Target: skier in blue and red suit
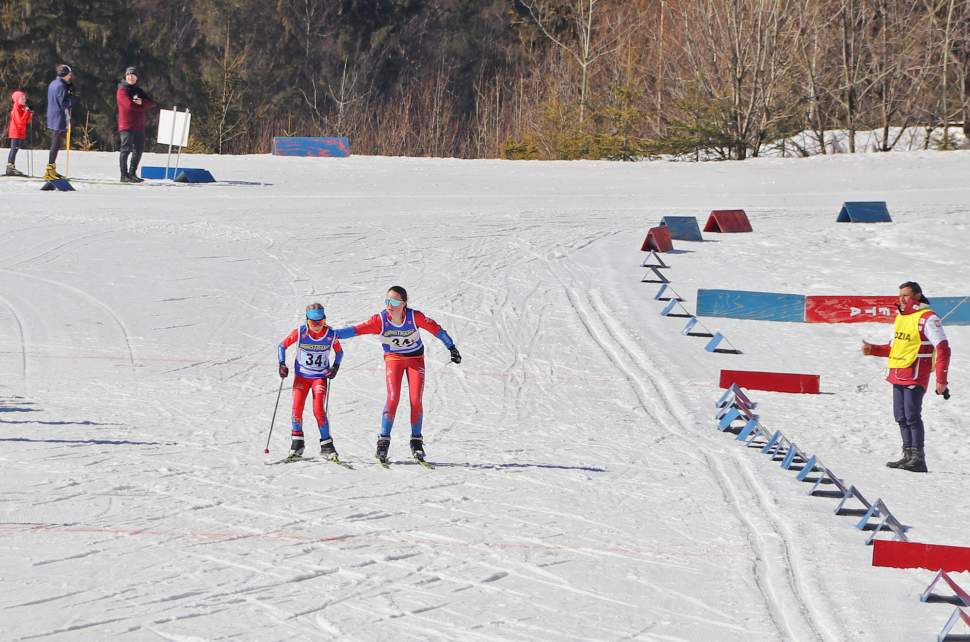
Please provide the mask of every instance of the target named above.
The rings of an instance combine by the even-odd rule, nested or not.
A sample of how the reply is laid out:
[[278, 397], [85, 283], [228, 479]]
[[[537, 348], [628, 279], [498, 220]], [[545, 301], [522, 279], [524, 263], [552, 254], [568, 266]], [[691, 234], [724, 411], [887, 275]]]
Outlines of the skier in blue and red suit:
[[341, 339], [370, 334], [379, 335], [383, 345], [387, 393], [387, 400], [382, 414], [381, 429], [377, 444], [376, 458], [386, 463], [391, 432], [401, 393], [402, 376], [407, 375], [411, 410], [411, 434], [410, 445], [413, 457], [420, 460], [425, 458], [422, 433], [423, 415], [422, 399], [425, 373], [424, 349], [419, 330], [424, 329], [440, 340], [450, 352], [452, 363], [461, 363], [461, 355], [448, 333], [436, 322], [421, 312], [407, 307], [408, 294], [402, 286], [392, 286], [386, 294], [384, 310], [363, 323], [335, 330], [336, 336]]
[[[306, 307], [306, 323], [291, 331], [278, 346], [279, 376], [285, 379], [290, 371], [285, 362], [286, 348], [297, 343], [297, 354], [295, 360], [291, 425], [292, 442], [289, 457], [301, 457], [304, 451], [303, 412], [307, 395], [312, 391], [313, 403], [313, 413], [319, 427], [321, 455], [328, 458], [336, 459], [337, 455], [330, 432], [329, 422], [325, 412], [325, 402], [328, 391], [328, 382], [336, 376], [343, 357], [341, 345], [333, 329], [327, 326], [325, 311], [321, 304], [314, 303]], [[330, 350], [334, 352], [334, 363], [330, 363]]]

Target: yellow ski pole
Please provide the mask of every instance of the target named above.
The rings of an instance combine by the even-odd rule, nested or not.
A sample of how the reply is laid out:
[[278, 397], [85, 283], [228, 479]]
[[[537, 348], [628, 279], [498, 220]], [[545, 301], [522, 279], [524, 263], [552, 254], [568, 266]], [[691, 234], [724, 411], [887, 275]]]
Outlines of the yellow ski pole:
[[70, 112], [68, 112], [68, 119], [66, 137], [66, 162], [65, 175], [70, 178], [70, 160], [71, 138], [71, 131]]

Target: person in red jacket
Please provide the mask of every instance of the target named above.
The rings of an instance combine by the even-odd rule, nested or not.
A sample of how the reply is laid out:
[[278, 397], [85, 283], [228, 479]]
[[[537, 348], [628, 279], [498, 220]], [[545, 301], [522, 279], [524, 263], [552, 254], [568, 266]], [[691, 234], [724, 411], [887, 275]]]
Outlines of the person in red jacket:
[[921, 416], [923, 397], [929, 386], [930, 375], [934, 368], [933, 360], [935, 351], [935, 394], [948, 397], [947, 378], [951, 352], [940, 318], [932, 310], [918, 283], [909, 280], [900, 285], [893, 339], [889, 344], [873, 344], [863, 341], [862, 354], [889, 358], [887, 381], [893, 385], [894, 416], [900, 428], [904, 454], [900, 460], [887, 462], [886, 466], [916, 472], [927, 472], [924, 449], [924, 427]]
[[[146, 112], [156, 105], [144, 90], [137, 85], [138, 79], [136, 67], [128, 67], [125, 71], [123, 82], [119, 83], [116, 93], [118, 109], [118, 129], [121, 141], [119, 163], [122, 183], [139, 183], [144, 181], [137, 176], [137, 168], [145, 147]], [[131, 158], [129, 167], [129, 154]]]
[[24, 143], [27, 135], [27, 128], [33, 117], [33, 112], [27, 105], [27, 100], [25, 92], [19, 90], [12, 93], [12, 106], [8, 131], [8, 136], [10, 140], [10, 148], [8, 156], [5, 176], [26, 176], [16, 169], [15, 165], [17, 153]]

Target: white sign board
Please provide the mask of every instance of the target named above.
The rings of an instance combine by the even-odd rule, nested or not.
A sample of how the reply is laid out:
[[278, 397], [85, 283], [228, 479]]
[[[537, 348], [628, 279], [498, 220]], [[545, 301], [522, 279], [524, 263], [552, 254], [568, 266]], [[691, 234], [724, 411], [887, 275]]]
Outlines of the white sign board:
[[174, 146], [183, 147], [187, 146], [188, 142], [191, 118], [191, 112], [182, 112], [160, 109], [159, 126], [157, 140], [158, 144], [169, 144]]

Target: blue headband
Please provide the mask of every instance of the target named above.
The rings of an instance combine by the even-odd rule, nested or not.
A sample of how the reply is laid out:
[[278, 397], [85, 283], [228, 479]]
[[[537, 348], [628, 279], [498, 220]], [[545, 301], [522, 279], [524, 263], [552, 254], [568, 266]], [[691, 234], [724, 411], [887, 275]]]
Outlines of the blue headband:
[[325, 310], [321, 309], [314, 308], [306, 311], [306, 317], [311, 320], [318, 321], [325, 319], [326, 317]]

